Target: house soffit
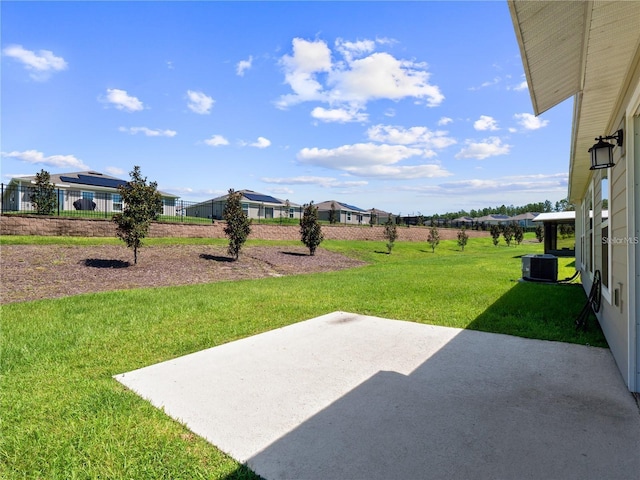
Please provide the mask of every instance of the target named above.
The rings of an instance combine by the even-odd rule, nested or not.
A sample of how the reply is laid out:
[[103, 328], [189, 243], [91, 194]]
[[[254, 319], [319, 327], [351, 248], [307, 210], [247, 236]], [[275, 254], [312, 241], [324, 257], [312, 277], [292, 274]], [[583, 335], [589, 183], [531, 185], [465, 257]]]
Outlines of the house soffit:
[[611, 134], [616, 127], [616, 106], [626, 87], [640, 43], [640, 2], [633, 1], [593, 2], [553, 1], [535, 2], [523, 0], [509, 0], [509, 6], [520, 48], [534, 110], [536, 116], [570, 97], [575, 96], [573, 127], [569, 172], [569, 192], [571, 201], [578, 201], [586, 189], [591, 175], [588, 150], [595, 142], [595, 136]]

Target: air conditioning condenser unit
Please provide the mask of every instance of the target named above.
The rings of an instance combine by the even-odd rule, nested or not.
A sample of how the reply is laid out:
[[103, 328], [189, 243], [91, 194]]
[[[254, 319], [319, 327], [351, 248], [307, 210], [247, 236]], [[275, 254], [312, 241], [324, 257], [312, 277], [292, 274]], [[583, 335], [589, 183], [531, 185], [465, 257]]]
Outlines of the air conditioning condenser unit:
[[539, 281], [556, 282], [558, 273], [558, 262], [556, 256], [549, 254], [530, 254], [522, 256], [522, 277], [526, 280]]

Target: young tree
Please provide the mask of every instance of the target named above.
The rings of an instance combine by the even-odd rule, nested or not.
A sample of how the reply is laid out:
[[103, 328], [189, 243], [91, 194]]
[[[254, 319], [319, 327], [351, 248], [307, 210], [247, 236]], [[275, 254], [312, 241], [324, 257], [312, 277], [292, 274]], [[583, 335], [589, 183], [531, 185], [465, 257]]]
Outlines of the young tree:
[[33, 206], [36, 210], [36, 213], [40, 215], [52, 215], [57, 207], [57, 203], [54, 185], [51, 182], [49, 172], [42, 169], [36, 175], [34, 191], [30, 198]]
[[119, 191], [123, 201], [123, 212], [113, 216], [113, 220], [117, 225], [117, 236], [126, 243], [128, 248], [133, 248], [134, 254], [134, 264], [137, 264], [137, 253], [142, 244], [142, 239], [146, 237], [152, 220], [156, 220], [163, 208], [162, 199], [157, 189], [157, 182], [147, 184], [146, 177], [142, 177], [139, 166], [134, 166], [134, 170], [130, 174], [130, 181], [126, 184], [119, 187]]
[[301, 240], [306, 247], [309, 248], [309, 252], [311, 256], [315, 255], [316, 248], [320, 245], [324, 238], [318, 219], [318, 209], [311, 200], [310, 204], [305, 204], [302, 218], [300, 220], [300, 228]]
[[490, 235], [491, 235], [494, 246], [498, 245], [501, 233], [501, 228], [497, 225], [490, 225]]
[[369, 223], [372, 228], [377, 222], [377, 214], [375, 213], [375, 209], [372, 209], [371, 212]]
[[330, 224], [334, 224], [338, 223], [339, 218], [338, 217], [338, 213], [335, 202], [332, 201], [329, 212], [329, 220]]
[[457, 234], [457, 242], [458, 246], [460, 246], [463, 252], [465, 247], [468, 242], [469, 237], [467, 233], [466, 232], [466, 227], [463, 225], [459, 232]]
[[229, 238], [228, 253], [232, 256], [234, 260], [238, 259], [241, 248], [246, 241], [251, 231], [251, 221], [243, 211], [241, 203], [242, 193], [233, 191], [235, 189], [229, 189], [227, 198], [223, 212], [223, 217], [226, 222], [224, 229], [225, 235]]
[[280, 217], [280, 221], [281, 225], [283, 219], [287, 219], [289, 218], [290, 210], [290, 203], [288, 199], [287, 199], [284, 204], [281, 208]]
[[524, 238], [524, 231], [523, 227], [518, 224], [515, 224], [513, 228], [514, 234], [514, 238], [518, 246], [519, 245], [520, 245]]
[[537, 225], [535, 229], [535, 234], [536, 238], [540, 244], [543, 241], [544, 237], [544, 230], [542, 225]]
[[387, 220], [384, 225], [384, 236], [387, 241], [386, 248], [387, 246], [387, 253], [390, 254], [393, 248], [398, 235], [397, 232], [397, 226], [394, 220], [393, 215], [390, 214]]
[[514, 235], [513, 227], [510, 225], [506, 225], [503, 230], [503, 236], [508, 247], [511, 243], [513, 239]]
[[432, 253], [434, 253], [436, 247], [439, 243], [440, 240], [439, 231], [436, 225], [429, 228], [429, 235], [428, 233], [427, 241], [430, 245], [432, 249]]

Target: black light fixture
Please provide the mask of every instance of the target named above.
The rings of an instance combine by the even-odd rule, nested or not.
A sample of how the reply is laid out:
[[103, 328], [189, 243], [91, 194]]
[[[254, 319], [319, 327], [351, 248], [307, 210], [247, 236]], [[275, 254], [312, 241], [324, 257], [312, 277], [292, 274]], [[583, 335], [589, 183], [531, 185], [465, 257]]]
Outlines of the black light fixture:
[[615, 139], [617, 146], [622, 146], [623, 142], [623, 130], [621, 129], [613, 135], [603, 137], [603, 136], [596, 138], [598, 142], [591, 147], [588, 151], [591, 156], [591, 165], [590, 170], [609, 168], [614, 166], [613, 159], [613, 150], [615, 145], [605, 141]]

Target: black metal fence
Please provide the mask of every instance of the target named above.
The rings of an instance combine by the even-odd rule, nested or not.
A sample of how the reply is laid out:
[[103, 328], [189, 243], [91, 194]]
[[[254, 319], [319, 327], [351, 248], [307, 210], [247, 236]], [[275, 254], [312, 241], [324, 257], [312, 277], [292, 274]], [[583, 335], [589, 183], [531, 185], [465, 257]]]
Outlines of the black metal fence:
[[[122, 212], [123, 205], [121, 196], [114, 192], [94, 192], [56, 188], [54, 194], [53, 208], [46, 215], [65, 217], [98, 218], [112, 219], [113, 215]], [[210, 223], [215, 219], [213, 202], [197, 202], [181, 200], [170, 197], [163, 197], [163, 211], [157, 220], [171, 222], [200, 223]], [[1, 201], [0, 212], [4, 214], [38, 214], [36, 205], [33, 201], [33, 197], [36, 191], [34, 187], [12, 184], [8, 185], [0, 184]]]
[[[60, 217], [99, 218], [111, 219], [113, 215], [122, 212], [123, 205], [121, 196], [116, 192], [98, 192], [55, 188], [54, 194], [53, 208], [45, 214]], [[157, 221], [203, 224], [209, 224], [222, 219], [223, 203], [211, 201], [199, 202], [182, 200], [171, 197], [163, 197], [163, 211]], [[13, 184], [6, 185], [0, 184], [1, 201], [0, 212], [4, 214], [38, 214], [36, 205], [33, 201], [33, 197], [36, 192], [35, 187]], [[271, 216], [265, 214], [266, 209], [262, 208], [252, 212], [252, 219], [255, 223], [288, 224], [299, 224], [300, 211], [291, 214], [284, 209], [275, 213], [271, 208]]]

